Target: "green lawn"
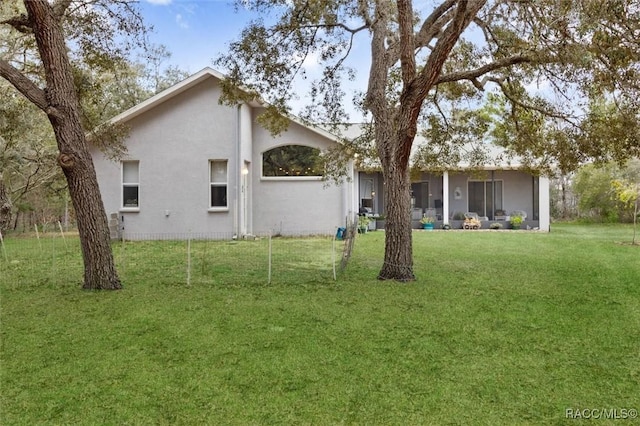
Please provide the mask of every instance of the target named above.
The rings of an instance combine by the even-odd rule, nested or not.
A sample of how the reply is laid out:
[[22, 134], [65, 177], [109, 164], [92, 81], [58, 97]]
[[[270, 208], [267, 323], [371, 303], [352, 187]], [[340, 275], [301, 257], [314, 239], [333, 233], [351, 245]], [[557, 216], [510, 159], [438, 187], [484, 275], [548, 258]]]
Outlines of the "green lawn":
[[[350, 266], [333, 282], [327, 240], [274, 240], [274, 257], [280, 256], [278, 273], [270, 286], [264, 277], [264, 242], [194, 243], [193, 283], [185, 285], [183, 242], [134, 243], [113, 246], [126, 289], [116, 292], [86, 292], [79, 289], [81, 269], [74, 241], [55, 240], [53, 249], [10, 239], [5, 241], [9, 261], [0, 256], [1, 320], [0, 423], [4, 425], [67, 424], [71, 425], [162, 424], [399, 424], [572, 424], [566, 410], [617, 410], [614, 414], [627, 416], [640, 408], [640, 247], [621, 243], [632, 239], [629, 226], [553, 225], [552, 232], [414, 232], [416, 282], [403, 284], [375, 280], [383, 257], [384, 234], [380, 231], [358, 236]], [[284, 260], [300, 268], [282, 269]], [[279, 247], [292, 246], [283, 256]], [[207, 262], [208, 257], [229, 261]]]

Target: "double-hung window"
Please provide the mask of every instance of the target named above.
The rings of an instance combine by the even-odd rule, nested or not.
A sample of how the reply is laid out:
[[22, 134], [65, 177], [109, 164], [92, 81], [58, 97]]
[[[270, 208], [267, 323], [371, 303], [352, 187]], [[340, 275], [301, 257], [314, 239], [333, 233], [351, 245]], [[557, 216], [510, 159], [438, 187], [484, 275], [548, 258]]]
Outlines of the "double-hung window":
[[209, 207], [213, 210], [221, 209], [225, 210], [228, 208], [227, 195], [228, 179], [227, 160], [210, 160], [210, 203]]
[[140, 207], [139, 202], [139, 161], [122, 161], [122, 208], [138, 209]]

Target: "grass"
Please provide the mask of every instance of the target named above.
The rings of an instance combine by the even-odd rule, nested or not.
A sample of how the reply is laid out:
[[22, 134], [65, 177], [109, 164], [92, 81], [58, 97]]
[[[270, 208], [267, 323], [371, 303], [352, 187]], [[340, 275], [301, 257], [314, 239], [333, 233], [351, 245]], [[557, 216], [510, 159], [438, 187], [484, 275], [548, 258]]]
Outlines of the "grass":
[[[138, 243], [115, 248], [126, 290], [116, 292], [84, 292], [79, 289], [80, 264], [74, 249], [17, 249], [19, 241], [4, 241], [14, 260], [0, 261], [1, 291], [1, 424], [184, 424], [566, 424], [566, 409], [640, 409], [640, 247], [620, 244], [630, 239], [630, 226], [554, 225], [551, 234], [528, 232], [416, 232], [413, 237], [417, 281], [408, 285], [375, 280], [382, 261], [384, 233], [376, 232], [358, 236], [349, 268], [334, 282], [326, 268], [331, 256], [326, 240], [274, 240], [277, 274], [271, 286], [265, 283], [262, 260], [265, 242], [228, 244], [199, 243], [194, 246], [194, 284], [185, 286], [183, 246], [174, 242]], [[44, 266], [58, 265], [55, 274]], [[213, 256], [221, 262], [205, 262]]]

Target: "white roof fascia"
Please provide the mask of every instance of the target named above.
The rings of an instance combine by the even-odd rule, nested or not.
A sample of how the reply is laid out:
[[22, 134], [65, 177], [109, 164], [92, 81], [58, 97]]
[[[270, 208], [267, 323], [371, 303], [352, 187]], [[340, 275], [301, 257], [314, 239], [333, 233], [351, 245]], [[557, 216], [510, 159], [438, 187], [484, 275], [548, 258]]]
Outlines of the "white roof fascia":
[[342, 143], [342, 138], [339, 137], [315, 125], [306, 123], [301, 119], [293, 115], [285, 116], [293, 122], [302, 126], [318, 134], [319, 135], [338, 143]]
[[[223, 74], [209, 67], [205, 68], [182, 81], [172, 86], [112, 118], [107, 123], [112, 124], [126, 122], [164, 102], [176, 96], [201, 82], [203, 80], [209, 77], [213, 77], [219, 80], [226, 79]], [[297, 117], [292, 115], [286, 117], [293, 122], [302, 126], [326, 138], [338, 143], [342, 140], [335, 135], [314, 125], [307, 124]], [[250, 102], [251, 106], [258, 107], [267, 105], [262, 101]]]
[[209, 77], [213, 77], [220, 80], [224, 78], [222, 74], [208, 67], [194, 74], [182, 81], [170, 87], [133, 107], [119, 114], [108, 121], [109, 124], [124, 122], [128, 121], [141, 114], [189, 89], [203, 80]]

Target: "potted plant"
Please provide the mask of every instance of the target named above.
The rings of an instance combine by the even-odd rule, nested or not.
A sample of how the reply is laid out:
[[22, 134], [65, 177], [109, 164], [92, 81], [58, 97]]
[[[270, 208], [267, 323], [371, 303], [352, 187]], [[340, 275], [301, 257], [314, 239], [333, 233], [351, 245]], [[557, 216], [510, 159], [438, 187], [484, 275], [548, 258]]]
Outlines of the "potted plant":
[[430, 216], [423, 216], [420, 222], [422, 225], [423, 229], [427, 229], [432, 230], [434, 227], [434, 218]]
[[520, 229], [524, 219], [523, 218], [521, 215], [512, 215], [510, 218], [510, 222], [513, 229]]
[[367, 232], [369, 224], [371, 220], [368, 216], [364, 215], [360, 215], [359, 217], [358, 215], [358, 233], [359, 233], [363, 234]]

